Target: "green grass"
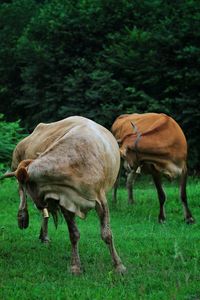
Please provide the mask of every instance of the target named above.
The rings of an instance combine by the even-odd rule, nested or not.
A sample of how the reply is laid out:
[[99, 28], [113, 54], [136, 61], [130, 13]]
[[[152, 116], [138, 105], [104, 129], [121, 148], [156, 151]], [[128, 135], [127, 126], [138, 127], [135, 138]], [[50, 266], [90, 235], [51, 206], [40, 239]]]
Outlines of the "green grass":
[[70, 274], [70, 244], [66, 224], [61, 218], [57, 231], [54, 227], [52, 219], [49, 223], [49, 234], [51, 238], [51, 244], [47, 246], [40, 243], [38, 239], [40, 224], [40, 215], [29, 200], [30, 214], [30, 224], [28, 229], [20, 230], [17, 226], [16, 216], [19, 202], [16, 183], [12, 180], [7, 180], [0, 184], [0, 299], [86, 299], [91, 300], [108, 299], [167, 299], [195, 300], [200, 299], [200, 212], [199, 207], [200, 181], [195, 178], [190, 178], [188, 186], [189, 205], [197, 222], [193, 225], [184, 225], [182, 208], [178, 196], [178, 189], [175, 183], [166, 183], [165, 188], [168, 198], [166, 205], [167, 222], [163, 225], [157, 224], [158, 204], [156, 192], [151, 182], [148, 178], [144, 181], [139, 180], [136, 184], [135, 192], [136, 204], [131, 207], [127, 205], [127, 195], [124, 189], [119, 189], [119, 199], [117, 207], [112, 206], [110, 193], [108, 197], [110, 205], [111, 223], [116, 247], [127, 269], [127, 274], [123, 276], [117, 275], [112, 268], [111, 259], [107, 248], [100, 237], [99, 222], [95, 211], [91, 211], [84, 221], [76, 218], [81, 235], [79, 244], [81, 261], [85, 272], [78, 278]]

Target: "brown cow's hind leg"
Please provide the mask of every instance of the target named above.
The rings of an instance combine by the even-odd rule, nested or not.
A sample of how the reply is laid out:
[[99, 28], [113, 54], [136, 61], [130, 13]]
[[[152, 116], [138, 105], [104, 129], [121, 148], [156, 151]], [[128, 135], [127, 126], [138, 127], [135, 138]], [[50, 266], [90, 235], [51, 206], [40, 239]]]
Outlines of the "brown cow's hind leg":
[[115, 248], [111, 230], [109, 222], [109, 210], [107, 205], [105, 202], [107, 201], [101, 201], [101, 205], [97, 203], [96, 206], [96, 210], [100, 219], [101, 229], [101, 236], [103, 240], [108, 246], [114, 265], [115, 268], [117, 272], [123, 274], [126, 270], [126, 269], [122, 263], [120, 257], [119, 257]]
[[74, 275], [78, 275], [82, 273], [81, 270], [81, 266], [79, 254], [78, 249], [78, 241], [80, 238], [80, 234], [76, 225], [75, 220], [75, 214], [68, 211], [61, 207], [61, 210], [67, 223], [68, 227], [71, 244], [72, 248], [71, 257], [71, 271]]
[[164, 191], [162, 187], [161, 175], [157, 172], [155, 171], [154, 170], [152, 174], [154, 182], [154, 183], [156, 187], [157, 192], [159, 200], [160, 207], [160, 211], [158, 217], [159, 224], [164, 222], [166, 218], [165, 216], [164, 205], [166, 198], [165, 192]]
[[194, 218], [193, 218], [189, 208], [188, 206], [187, 195], [186, 189], [187, 179], [187, 171], [183, 171], [181, 178], [180, 185], [180, 195], [183, 206], [185, 218], [185, 222], [188, 224], [190, 224], [194, 223]]

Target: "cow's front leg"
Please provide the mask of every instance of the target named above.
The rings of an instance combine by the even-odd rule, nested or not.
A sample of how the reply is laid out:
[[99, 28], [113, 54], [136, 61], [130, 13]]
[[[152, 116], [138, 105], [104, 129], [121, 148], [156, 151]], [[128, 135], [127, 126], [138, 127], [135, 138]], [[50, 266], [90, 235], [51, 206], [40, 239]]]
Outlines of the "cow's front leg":
[[131, 170], [127, 175], [126, 187], [128, 192], [128, 204], [132, 204], [134, 203], [133, 190], [133, 185], [137, 176], [137, 173], [135, 171]]
[[41, 241], [41, 242], [45, 243], [49, 243], [50, 241], [50, 240], [48, 236], [48, 226], [49, 214], [47, 208], [44, 208], [42, 211], [42, 224], [40, 232], [39, 238]]
[[80, 234], [76, 225], [75, 220], [75, 214], [68, 211], [63, 208], [61, 208], [61, 210], [67, 223], [68, 227], [71, 244], [72, 248], [71, 257], [71, 271], [74, 275], [78, 275], [82, 273], [81, 270], [81, 266], [78, 248], [78, 241], [80, 238]]
[[119, 184], [120, 176], [119, 178], [119, 174], [113, 186], [112, 193], [112, 200], [113, 204], [115, 204], [116, 206], [117, 202], [117, 192]]
[[117, 191], [119, 186], [120, 180], [121, 170], [121, 166], [116, 180], [113, 186], [112, 193], [112, 201], [115, 206], [117, 203]]
[[21, 183], [19, 183], [19, 189], [20, 203], [18, 212], [17, 216], [18, 222], [18, 227], [21, 229], [26, 229], [28, 227], [29, 223], [29, 216], [27, 206], [26, 194], [23, 187]]
[[115, 268], [117, 272], [121, 274], [125, 273], [126, 269], [124, 265], [122, 263], [120, 257], [119, 257], [115, 248], [111, 230], [109, 222], [109, 210], [107, 205], [104, 200], [107, 200], [105, 199], [102, 201], [100, 206], [97, 202], [96, 206], [96, 210], [100, 219], [101, 229], [101, 236], [104, 242], [108, 245], [109, 249], [113, 262]]

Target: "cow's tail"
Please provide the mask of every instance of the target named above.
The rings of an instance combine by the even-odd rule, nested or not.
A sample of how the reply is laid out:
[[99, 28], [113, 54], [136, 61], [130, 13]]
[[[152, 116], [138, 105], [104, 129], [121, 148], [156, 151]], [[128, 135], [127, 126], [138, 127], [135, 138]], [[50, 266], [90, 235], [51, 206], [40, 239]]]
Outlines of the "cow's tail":
[[56, 201], [52, 199], [48, 199], [47, 204], [48, 202], [48, 210], [51, 214], [53, 218], [54, 224], [57, 229], [58, 226], [58, 218], [60, 214], [61, 216], [61, 213], [58, 201]]
[[58, 210], [56, 210], [52, 212], [52, 216], [53, 218], [54, 224], [57, 230], [58, 224]]

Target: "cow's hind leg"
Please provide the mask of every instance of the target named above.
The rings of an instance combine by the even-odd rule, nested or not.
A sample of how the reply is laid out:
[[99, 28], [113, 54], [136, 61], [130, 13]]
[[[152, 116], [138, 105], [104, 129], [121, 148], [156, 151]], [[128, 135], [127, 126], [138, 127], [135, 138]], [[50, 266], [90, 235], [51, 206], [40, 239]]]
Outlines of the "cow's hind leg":
[[61, 208], [61, 210], [67, 223], [68, 227], [71, 244], [72, 248], [71, 257], [71, 272], [76, 275], [82, 274], [81, 273], [81, 266], [79, 254], [78, 249], [78, 241], [80, 238], [80, 234], [76, 225], [75, 220], [75, 214], [68, 211], [63, 208]]
[[109, 249], [113, 262], [115, 268], [117, 272], [123, 274], [126, 270], [126, 269], [122, 263], [120, 257], [119, 257], [115, 248], [111, 230], [109, 222], [109, 210], [106, 201], [105, 197], [102, 202], [101, 200], [101, 204], [97, 203], [96, 206], [96, 210], [98, 214], [100, 220], [101, 228], [101, 236], [104, 242], [108, 245]]
[[166, 200], [166, 196], [162, 186], [161, 176], [158, 172], [154, 171], [152, 173], [153, 180], [157, 191], [160, 207], [159, 216], [158, 214], [158, 219], [159, 223], [163, 223], [164, 222], [166, 218], [165, 215], [164, 204]]
[[187, 170], [184, 170], [181, 177], [180, 184], [180, 195], [183, 206], [184, 211], [185, 221], [187, 224], [191, 224], [194, 223], [194, 219], [188, 206], [187, 195], [186, 189], [187, 179]]

